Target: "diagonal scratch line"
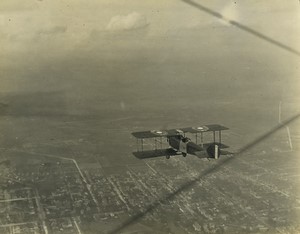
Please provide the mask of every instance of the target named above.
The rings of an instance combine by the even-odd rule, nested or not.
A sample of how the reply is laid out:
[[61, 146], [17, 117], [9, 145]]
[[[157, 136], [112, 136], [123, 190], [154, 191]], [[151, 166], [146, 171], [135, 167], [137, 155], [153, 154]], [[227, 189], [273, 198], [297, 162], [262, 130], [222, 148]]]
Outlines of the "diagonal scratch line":
[[300, 52], [286, 45], [267, 36], [261, 33], [242, 24], [238, 22], [233, 20], [229, 20], [219, 13], [208, 8], [200, 4], [190, 0], [181, 0], [181, 1], [209, 14], [217, 18], [224, 20], [230, 24], [237, 27], [238, 28], [249, 33], [250, 34], [268, 42], [280, 48], [290, 52], [298, 56], [300, 56]]
[[179, 194], [184, 191], [189, 189], [193, 186], [200, 180], [209, 174], [218, 170], [223, 166], [227, 164], [233, 160], [239, 155], [250, 149], [270, 136], [282, 128], [294, 121], [300, 117], [300, 113], [299, 113], [282, 122], [278, 125], [274, 127], [264, 134], [254, 140], [243, 147], [236, 153], [234, 157], [228, 157], [211, 167], [204, 171], [194, 179], [188, 182], [173, 192], [169, 194], [154, 202], [150, 205], [143, 211], [138, 213], [123, 223], [118, 227], [108, 233], [111, 234], [115, 234], [119, 233], [124, 229], [140, 220], [148, 213], [150, 213], [161, 205], [175, 198]]
[[299, 113], [282, 122], [278, 125], [273, 128], [264, 134], [253, 141], [249, 143], [240, 149], [237, 153], [237, 154], [241, 154], [243, 153], [254, 146], [260, 142], [264, 140], [268, 137], [282, 128], [286, 126], [294, 121], [300, 117], [300, 113]]

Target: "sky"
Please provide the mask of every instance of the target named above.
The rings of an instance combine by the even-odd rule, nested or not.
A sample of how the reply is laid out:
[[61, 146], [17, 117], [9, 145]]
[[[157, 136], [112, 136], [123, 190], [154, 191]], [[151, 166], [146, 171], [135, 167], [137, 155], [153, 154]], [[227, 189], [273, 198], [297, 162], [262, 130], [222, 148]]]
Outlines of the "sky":
[[[161, 2], [151, 0], [142, 2], [137, 0], [123, 1], [108, 1], [104, 0], [98, 1], [91, 0], [53, 1], [44, 0], [40, 1], [31, 0], [27, 1], [5, 0], [0, 2], [1, 41], [2, 53], [8, 55], [31, 52], [48, 52], [62, 54], [82, 46], [96, 45], [100, 46], [104, 44], [108, 46], [114, 44], [130, 47], [129, 41], [131, 41], [130, 35], [121, 41], [112, 41], [109, 34], [122, 38], [124, 33], [131, 31], [132, 34], [143, 29], [143, 40], [152, 40], [156, 43], [165, 40], [171, 41], [177, 39], [190, 31], [200, 31], [206, 28], [213, 28], [229, 26], [229, 24], [196, 9], [182, 1], [168, 0]], [[204, 5], [220, 13], [226, 17], [242, 23], [293, 47], [297, 46], [299, 35], [297, 22], [299, 22], [299, 4], [296, 0], [287, 2], [277, 1], [249, 1], [245, 3], [241, 1], [214, 1], [203, 2]], [[98, 33], [97, 41], [90, 37]], [[208, 37], [203, 36], [203, 40], [209, 40]], [[285, 33], [281, 32], [284, 27]], [[149, 43], [149, 47], [154, 46]]]
[[[1, 93], [22, 92], [37, 92], [62, 91], [70, 98], [89, 100], [103, 91], [103, 95], [123, 95], [125, 100], [131, 95], [143, 95], [140, 90], [150, 88], [146, 96], [150, 96], [162, 91], [167, 87], [184, 91], [203, 87], [207, 90], [213, 89], [220, 99], [227, 95], [229, 90], [236, 90], [247, 86], [243, 93], [249, 91], [248, 85], [271, 98], [274, 93], [291, 93], [287, 90], [299, 87], [299, 57], [231, 25], [227, 22], [206, 13], [181, 0], [149, 1], [129, 0], [125, 1], [107, 0], [64, 0], [30, 0], [26, 1], [12, 0], [2, 0], [0, 4], [0, 49]], [[227, 19], [236, 21], [288, 46], [300, 51], [299, 9], [300, 5], [298, 1], [260, 1], [256, 0], [246, 1], [224, 1], [218, 0], [198, 2], [214, 11], [218, 12]]]

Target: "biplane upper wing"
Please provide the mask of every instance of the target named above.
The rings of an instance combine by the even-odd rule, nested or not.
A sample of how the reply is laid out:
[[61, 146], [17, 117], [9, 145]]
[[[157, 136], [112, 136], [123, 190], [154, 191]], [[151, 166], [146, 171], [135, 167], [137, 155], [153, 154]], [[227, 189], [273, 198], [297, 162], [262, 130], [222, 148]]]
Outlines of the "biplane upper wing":
[[226, 127], [218, 124], [210, 124], [208, 125], [204, 125], [196, 127], [191, 127], [183, 128], [179, 129], [184, 132], [195, 133], [205, 132], [216, 131], [221, 131], [230, 129]]
[[214, 131], [220, 131], [227, 130], [228, 128], [224, 126], [216, 124], [211, 124], [209, 125], [204, 125], [196, 127], [191, 127], [174, 129], [164, 130], [154, 130], [137, 132], [133, 132], [132, 135], [137, 138], [140, 139], [151, 138], [160, 137], [164, 137], [176, 135], [181, 133], [185, 133], [187, 132], [192, 133], [196, 133]]
[[133, 132], [132, 134], [133, 136], [139, 139], [151, 138], [160, 137], [166, 137], [168, 134], [168, 132], [160, 130], [152, 130], [150, 131]]
[[159, 149], [153, 150], [139, 151], [133, 152], [133, 155], [138, 158], [140, 159], [151, 158], [166, 156], [174, 156], [179, 154], [175, 151], [175, 150], [171, 148], [166, 148], [168, 149]]
[[177, 135], [184, 132], [180, 129], [169, 129], [167, 130], [152, 130], [148, 131], [134, 132], [131, 134], [135, 137], [139, 139], [151, 138], [160, 137], [165, 137]]

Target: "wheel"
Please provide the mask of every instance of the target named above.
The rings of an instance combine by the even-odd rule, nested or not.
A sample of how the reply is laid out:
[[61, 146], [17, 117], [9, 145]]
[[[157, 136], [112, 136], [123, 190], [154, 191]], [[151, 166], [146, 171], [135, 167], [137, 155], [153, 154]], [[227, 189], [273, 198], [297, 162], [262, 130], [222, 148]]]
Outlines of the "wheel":
[[170, 155], [166, 155], [166, 158], [169, 159], [170, 159]]
[[188, 155], [186, 153], [182, 153], [183, 157], [186, 157]]

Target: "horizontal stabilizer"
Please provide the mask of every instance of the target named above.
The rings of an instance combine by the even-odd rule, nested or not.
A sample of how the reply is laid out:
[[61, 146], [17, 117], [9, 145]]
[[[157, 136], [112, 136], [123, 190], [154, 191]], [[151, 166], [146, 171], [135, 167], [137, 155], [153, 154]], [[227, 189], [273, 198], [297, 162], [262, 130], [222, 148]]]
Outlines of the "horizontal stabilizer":
[[220, 153], [222, 155], [234, 155], [234, 153], [232, 152], [227, 151], [223, 150], [221, 150]]
[[210, 142], [212, 143], [207, 143], [203, 144], [203, 148], [206, 148], [213, 144], [219, 145], [217, 146], [221, 149], [229, 148], [230, 147], [222, 143], [216, 142]]

